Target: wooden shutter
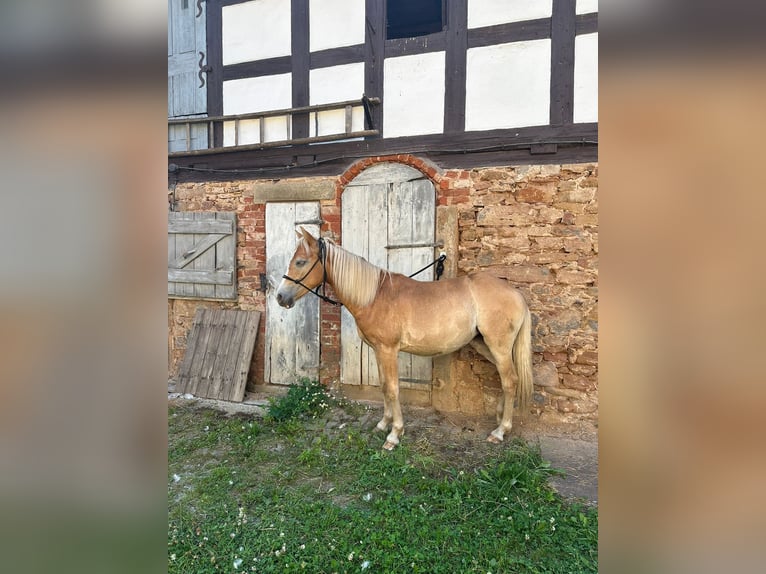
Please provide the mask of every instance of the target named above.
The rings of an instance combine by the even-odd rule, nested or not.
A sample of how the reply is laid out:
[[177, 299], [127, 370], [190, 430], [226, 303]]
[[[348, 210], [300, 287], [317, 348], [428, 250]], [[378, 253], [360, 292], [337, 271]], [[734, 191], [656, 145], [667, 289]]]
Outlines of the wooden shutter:
[[[206, 29], [206, 3], [202, 2], [199, 6], [201, 13], [197, 15], [199, 11], [196, 0], [168, 0], [168, 118], [203, 117], [207, 114], [207, 82], [200, 87], [199, 70], [200, 53], [204, 54], [203, 65], [207, 64]], [[203, 149], [208, 147], [208, 132], [207, 123], [191, 125], [188, 133], [185, 125], [168, 126], [168, 152], [178, 151]]]
[[[434, 259], [435, 210], [435, 191], [432, 183], [421, 172], [405, 165], [384, 163], [369, 168], [352, 181], [343, 192], [342, 203], [343, 247], [382, 268], [408, 275], [422, 268]], [[345, 308], [341, 311], [341, 340], [342, 350], [341, 377], [344, 384], [380, 385], [376, 358], [372, 350], [359, 337], [353, 318]], [[399, 353], [399, 375], [401, 386], [419, 388], [431, 382], [432, 361], [430, 357], [415, 356], [408, 353]], [[433, 281], [433, 267], [416, 276], [416, 280]]]
[[226, 212], [170, 212], [168, 216], [168, 296], [179, 298], [237, 299], [236, 277], [236, 217], [234, 213]]
[[266, 203], [266, 216], [267, 274], [271, 288], [266, 298], [266, 340], [265, 380], [272, 384], [293, 384], [303, 377], [318, 381], [319, 365], [319, 299], [312, 295], [306, 295], [291, 309], [284, 309], [276, 303], [274, 290], [279, 284], [297, 244], [296, 228], [302, 225], [315, 236], [319, 236], [320, 207], [318, 202], [286, 202], [282, 203]]

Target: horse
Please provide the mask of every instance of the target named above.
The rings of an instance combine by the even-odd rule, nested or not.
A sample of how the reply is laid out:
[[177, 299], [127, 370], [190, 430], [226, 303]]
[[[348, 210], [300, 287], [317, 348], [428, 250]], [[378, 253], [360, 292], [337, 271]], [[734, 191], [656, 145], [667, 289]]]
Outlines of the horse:
[[299, 241], [276, 292], [278, 305], [288, 309], [309, 292], [335, 304], [324, 292], [325, 285], [330, 285], [339, 300], [353, 316], [361, 339], [373, 349], [378, 365], [384, 401], [384, 414], [376, 428], [384, 433], [391, 427], [383, 448], [390, 451], [399, 444], [404, 425], [399, 398], [398, 351], [427, 356], [447, 354], [469, 345], [495, 365], [500, 375], [503, 393], [497, 404], [497, 427], [486, 437], [489, 442], [499, 444], [511, 429], [515, 397], [522, 412], [527, 406], [533, 389], [530, 311], [522, 294], [503, 280], [484, 272], [433, 282], [421, 282], [383, 269], [323, 238], [316, 238], [301, 226], [297, 232]]

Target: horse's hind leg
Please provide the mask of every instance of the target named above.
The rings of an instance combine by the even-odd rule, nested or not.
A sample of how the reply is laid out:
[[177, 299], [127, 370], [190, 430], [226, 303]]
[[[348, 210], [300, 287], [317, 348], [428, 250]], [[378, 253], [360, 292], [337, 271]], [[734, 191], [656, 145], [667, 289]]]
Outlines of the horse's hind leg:
[[378, 423], [377, 428], [384, 431], [392, 424], [391, 432], [388, 434], [383, 449], [391, 450], [400, 443], [399, 439], [403, 432], [403, 418], [399, 398], [398, 363], [398, 351], [394, 349], [375, 349], [376, 359], [377, 359], [384, 400], [384, 415], [382, 420]]
[[515, 390], [518, 383], [516, 371], [513, 363], [512, 354], [513, 341], [517, 333], [507, 332], [498, 337], [485, 337], [487, 347], [491, 352], [496, 366], [500, 375], [503, 393], [498, 402], [497, 411], [499, 426], [491, 432], [486, 440], [498, 444], [503, 441], [504, 435], [511, 431], [515, 397]]

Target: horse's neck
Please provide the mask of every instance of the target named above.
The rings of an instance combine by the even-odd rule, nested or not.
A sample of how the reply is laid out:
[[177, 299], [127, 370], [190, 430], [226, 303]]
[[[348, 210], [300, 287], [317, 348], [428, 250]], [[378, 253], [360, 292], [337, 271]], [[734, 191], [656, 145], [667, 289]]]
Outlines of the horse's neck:
[[382, 275], [388, 272], [370, 263], [361, 257], [355, 255], [333, 244], [328, 244], [328, 254], [326, 262], [327, 276], [327, 281], [333, 288], [338, 298], [352, 314], [357, 310], [370, 304], [375, 298]]

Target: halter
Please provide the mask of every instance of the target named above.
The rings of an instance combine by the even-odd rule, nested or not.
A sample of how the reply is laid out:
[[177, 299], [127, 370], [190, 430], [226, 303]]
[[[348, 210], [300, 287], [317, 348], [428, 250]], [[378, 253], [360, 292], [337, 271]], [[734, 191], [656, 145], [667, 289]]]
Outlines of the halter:
[[[318, 238], [319, 253], [317, 258], [307, 272], [299, 279], [295, 279], [283, 274], [283, 278], [288, 280], [302, 287], [326, 302], [336, 306], [341, 306], [340, 302], [333, 300], [324, 294], [327, 279], [326, 262], [326, 246], [324, 238]], [[320, 261], [323, 268], [323, 276], [322, 283], [318, 285], [313, 290], [306, 286], [303, 281], [313, 270]], [[322, 291], [320, 294], [320, 287]]]

